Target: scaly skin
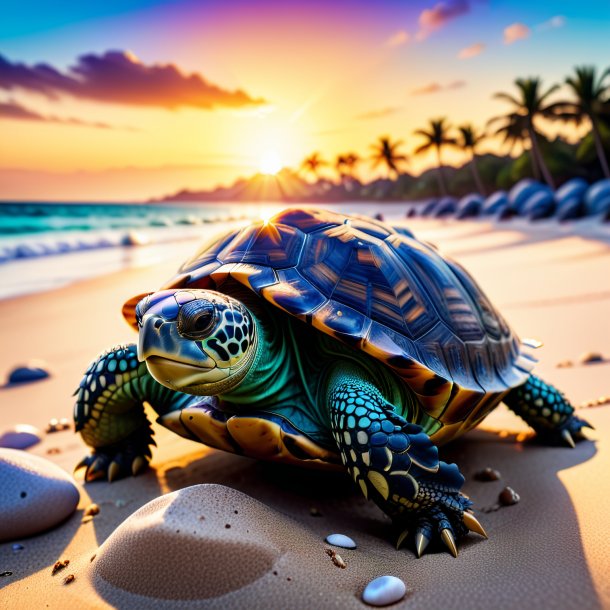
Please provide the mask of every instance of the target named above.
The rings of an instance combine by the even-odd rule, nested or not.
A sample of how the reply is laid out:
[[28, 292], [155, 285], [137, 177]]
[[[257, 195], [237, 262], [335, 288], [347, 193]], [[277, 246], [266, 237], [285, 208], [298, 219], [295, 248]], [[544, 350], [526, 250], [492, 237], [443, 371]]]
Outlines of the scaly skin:
[[394, 405], [388, 403], [372, 381], [365, 379], [364, 371], [342, 365], [336, 366], [329, 380], [328, 397], [332, 431], [344, 464], [366, 497], [372, 499], [393, 521], [400, 531], [397, 547], [401, 545], [410, 530], [417, 555], [421, 556], [430, 541], [440, 539], [453, 555], [457, 556], [456, 539], [472, 530], [486, 536], [484, 530], [468, 510], [473, 503], [459, 492], [465, 480], [455, 464], [447, 464], [439, 460], [437, 448], [420, 426], [412, 424], [396, 413]]
[[510, 408], [535, 430], [539, 438], [549, 444], [566, 444], [571, 447], [575, 446], [574, 439], [581, 440], [586, 438], [581, 431], [583, 427], [593, 428], [590, 424], [574, 415], [574, 408], [559, 390], [532, 374], [526, 383], [512, 390], [505, 396], [504, 401]]
[[184, 407], [196, 399], [192, 396], [171, 390], [158, 383], [150, 376], [145, 363], [138, 362], [136, 345], [118, 346], [101, 355], [90, 365], [76, 393], [77, 399], [74, 409], [75, 429], [80, 432], [84, 441], [94, 449], [91, 455], [85, 457], [75, 468], [87, 467], [85, 477], [87, 481], [105, 478], [111, 481], [130, 474], [136, 475], [145, 470], [151, 455], [150, 446], [155, 444], [150, 424], [144, 412], [144, 401], [148, 402], [161, 415]]

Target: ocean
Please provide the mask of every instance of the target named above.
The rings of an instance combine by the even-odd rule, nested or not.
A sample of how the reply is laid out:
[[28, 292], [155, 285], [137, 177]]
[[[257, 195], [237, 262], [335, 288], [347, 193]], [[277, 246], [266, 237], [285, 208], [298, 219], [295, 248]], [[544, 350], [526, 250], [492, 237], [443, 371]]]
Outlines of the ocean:
[[[195, 252], [198, 243], [229, 226], [237, 226], [251, 220], [268, 217], [288, 205], [273, 203], [131, 204], [6, 202], [0, 204], [0, 300], [52, 289], [81, 280], [126, 269], [153, 265], [158, 261], [172, 257], [179, 261]], [[404, 205], [363, 202], [321, 206], [347, 212], [371, 215], [381, 211], [386, 218], [404, 217]]]

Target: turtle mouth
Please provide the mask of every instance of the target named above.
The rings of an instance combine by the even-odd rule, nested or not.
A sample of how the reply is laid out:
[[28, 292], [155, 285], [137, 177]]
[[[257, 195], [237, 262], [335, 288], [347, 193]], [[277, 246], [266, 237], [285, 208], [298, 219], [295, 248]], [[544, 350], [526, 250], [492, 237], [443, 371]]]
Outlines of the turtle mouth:
[[156, 355], [146, 358], [146, 363], [150, 373], [155, 379], [164, 385], [177, 389], [181, 389], [191, 386], [202, 384], [202, 377], [215, 368], [189, 364], [161, 356]]

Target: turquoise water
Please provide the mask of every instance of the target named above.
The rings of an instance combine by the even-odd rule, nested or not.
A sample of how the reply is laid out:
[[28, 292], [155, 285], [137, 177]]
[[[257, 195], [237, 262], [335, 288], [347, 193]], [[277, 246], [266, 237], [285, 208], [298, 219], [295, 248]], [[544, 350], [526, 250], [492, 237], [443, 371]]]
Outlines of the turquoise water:
[[[176, 260], [176, 265], [195, 251], [198, 243], [229, 226], [237, 226], [253, 219], [265, 218], [288, 206], [281, 204], [238, 203], [184, 204], [113, 204], [10, 202], [0, 204], [0, 299], [51, 289], [80, 280], [130, 268], [154, 265], [163, 260]], [[351, 213], [374, 214], [381, 210], [388, 217], [404, 216], [404, 208], [399, 204], [359, 203], [324, 206]]]

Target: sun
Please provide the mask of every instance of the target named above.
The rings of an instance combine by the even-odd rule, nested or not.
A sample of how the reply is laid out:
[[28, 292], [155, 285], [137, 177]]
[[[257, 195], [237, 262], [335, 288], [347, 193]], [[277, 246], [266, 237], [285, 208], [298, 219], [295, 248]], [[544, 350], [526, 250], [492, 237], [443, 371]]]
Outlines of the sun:
[[282, 169], [283, 165], [279, 155], [277, 151], [271, 149], [265, 151], [261, 156], [258, 163], [260, 172], [267, 175], [275, 175]]

